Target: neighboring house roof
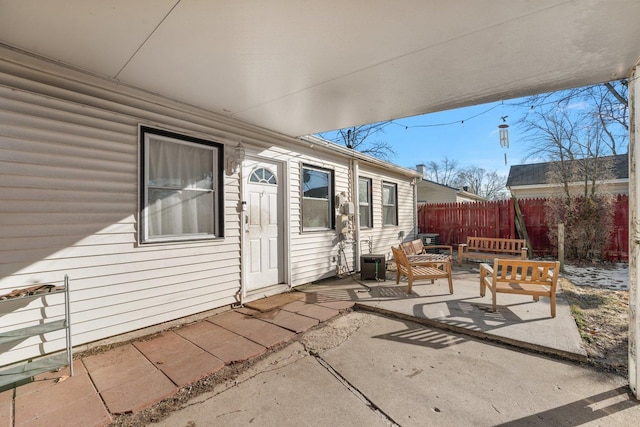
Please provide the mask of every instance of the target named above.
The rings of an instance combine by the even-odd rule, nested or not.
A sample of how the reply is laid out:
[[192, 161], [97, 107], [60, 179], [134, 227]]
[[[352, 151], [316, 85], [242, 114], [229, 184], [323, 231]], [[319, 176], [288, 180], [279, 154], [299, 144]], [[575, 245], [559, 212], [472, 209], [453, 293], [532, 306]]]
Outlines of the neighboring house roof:
[[457, 191], [457, 195], [463, 198], [467, 198], [474, 201], [487, 201], [488, 199], [477, 194], [458, 189]]
[[423, 182], [433, 186], [440, 187], [456, 191], [458, 191], [458, 189], [454, 187], [453, 187], [443, 184], [424, 178], [423, 177], [422, 182]]
[[466, 199], [473, 201], [486, 201], [487, 199], [474, 193], [469, 192], [462, 189], [457, 188], [453, 187], [423, 178], [422, 181], [418, 181], [418, 185], [430, 187], [434, 190], [449, 191], [454, 193], [458, 197]]
[[[547, 174], [551, 165], [556, 162], [546, 162], [542, 163], [515, 165], [511, 166], [506, 186], [509, 187], [532, 185], [548, 184]], [[605, 160], [609, 159], [613, 160], [613, 179], [629, 179], [628, 160], [628, 154], [622, 154], [613, 156], [605, 156], [600, 159]]]

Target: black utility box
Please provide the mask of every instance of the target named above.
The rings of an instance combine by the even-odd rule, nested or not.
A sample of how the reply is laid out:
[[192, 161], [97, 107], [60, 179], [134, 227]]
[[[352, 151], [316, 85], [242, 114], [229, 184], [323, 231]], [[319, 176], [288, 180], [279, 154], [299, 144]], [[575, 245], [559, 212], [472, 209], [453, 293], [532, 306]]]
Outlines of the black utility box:
[[361, 280], [385, 280], [386, 276], [386, 264], [384, 255], [376, 255], [370, 254], [368, 255], [363, 255], [360, 257], [361, 273]]

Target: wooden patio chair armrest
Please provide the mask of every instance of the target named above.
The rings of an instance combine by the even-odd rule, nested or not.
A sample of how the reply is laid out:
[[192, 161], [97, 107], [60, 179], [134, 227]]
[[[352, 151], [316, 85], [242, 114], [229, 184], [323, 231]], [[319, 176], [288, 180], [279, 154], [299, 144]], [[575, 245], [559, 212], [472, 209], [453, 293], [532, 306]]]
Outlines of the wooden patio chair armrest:
[[490, 275], [493, 275], [494, 272], [493, 267], [486, 263], [480, 263], [480, 276], [483, 277]]
[[492, 283], [487, 283], [488, 278], [494, 276], [494, 272], [493, 267], [486, 263], [480, 263], [480, 295], [483, 296], [485, 295], [485, 290], [488, 284], [493, 294], [494, 292]]

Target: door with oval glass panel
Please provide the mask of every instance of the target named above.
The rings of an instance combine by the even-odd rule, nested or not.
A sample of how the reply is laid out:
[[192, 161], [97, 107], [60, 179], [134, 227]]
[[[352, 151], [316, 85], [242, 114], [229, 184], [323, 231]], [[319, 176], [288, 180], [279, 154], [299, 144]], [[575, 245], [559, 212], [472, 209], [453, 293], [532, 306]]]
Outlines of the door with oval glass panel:
[[243, 213], [244, 227], [244, 258], [243, 273], [245, 277], [245, 288], [246, 292], [254, 291], [283, 282], [283, 232], [282, 167], [279, 163], [247, 158], [243, 165], [244, 189], [246, 208]]

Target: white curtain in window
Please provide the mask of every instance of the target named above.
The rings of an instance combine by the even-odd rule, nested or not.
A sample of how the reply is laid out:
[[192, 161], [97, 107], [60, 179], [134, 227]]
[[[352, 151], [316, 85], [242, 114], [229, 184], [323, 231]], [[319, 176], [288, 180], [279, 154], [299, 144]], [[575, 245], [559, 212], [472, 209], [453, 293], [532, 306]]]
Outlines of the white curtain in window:
[[201, 147], [164, 140], [150, 139], [147, 147], [148, 159], [147, 205], [148, 209], [147, 221], [148, 237], [196, 235], [214, 235], [213, 150], [205, 146]]

